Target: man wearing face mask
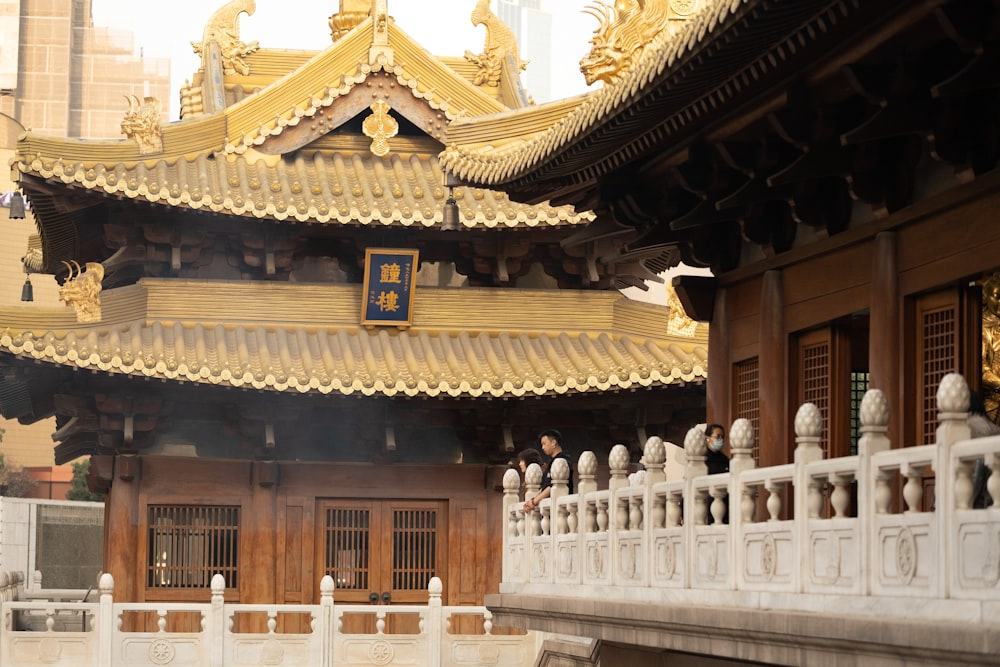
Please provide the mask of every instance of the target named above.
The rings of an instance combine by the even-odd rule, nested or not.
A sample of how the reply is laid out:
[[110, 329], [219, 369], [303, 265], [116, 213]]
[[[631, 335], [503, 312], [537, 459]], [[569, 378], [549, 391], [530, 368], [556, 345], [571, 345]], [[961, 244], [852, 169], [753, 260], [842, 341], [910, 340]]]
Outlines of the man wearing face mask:
[[729, 459], [723, 451], [725, 440], [725, 429], [719, 424], [712, 424], [705, 428], [707, 449], [706, 456], [706, 462], [708, 470], [708, 474], [715, 474], [729, 472]]
[[[725, 438], [725, 431], [723, 426], [719, 424], [710, 424], [705, 430], [707, 448], [706, 455], [707, 474], [725, 473], [729, 471], [729, 459], [723, 451]], [[726, 499], [726, 511], [722, 523], [728, 523], [728, 499]], [[708, 524], [714, 523], [714, 518], [709, 511], [707, 519]]]

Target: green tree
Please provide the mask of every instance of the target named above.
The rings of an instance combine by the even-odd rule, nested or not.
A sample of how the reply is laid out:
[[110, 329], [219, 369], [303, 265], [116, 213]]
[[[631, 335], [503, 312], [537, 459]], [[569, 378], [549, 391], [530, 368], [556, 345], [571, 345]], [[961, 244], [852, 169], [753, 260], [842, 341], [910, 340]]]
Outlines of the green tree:
[[71, 487], [66, 496], [67, 500], [82, 501], [89, 501], [104, 502], [104, 495], [90, 491], [87, 481], [90, 465], [90, 459], [85, 459], [82, 461], [72, 463], [73, 474], [71, 482]]
[[[25, 497], [37, 483], [30, 475], [19, 466], [7, 464], [3, 453], [0, 453], [0, 495], [8, 497]], [[2, 441], [2, 430], [0, 430], [0, 441]]]

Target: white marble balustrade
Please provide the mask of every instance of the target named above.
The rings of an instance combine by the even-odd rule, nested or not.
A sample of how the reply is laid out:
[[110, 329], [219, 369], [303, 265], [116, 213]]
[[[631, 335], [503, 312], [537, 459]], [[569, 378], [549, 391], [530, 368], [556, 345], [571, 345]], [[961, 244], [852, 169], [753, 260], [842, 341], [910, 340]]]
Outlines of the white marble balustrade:
[[[57, 600], [16, 600], [14, 595], [2, 598], [0, 636], [0, 664], [4, 667], [33, 667], [43, 664], [59, 667], [133, 667], [165, 664], [204, 667], [240, 667], [252, 665], [293, 665], [297, 667], [346, 667], [400, 664], [457, 667], [487, 664], [514, 667], [530, 664], [538, 648], [536, 634], [492, 635], [492, 615], [485, 607], [441, 605], [442, 582], [432, 577], [427, 605], [334, 605], [334, 580], [327, 575], [322, 581], [320, 604], [229, 604], [224, 601], [224, 580], [220, 574], [213, 577], [211, 601], [207, 603], [114, 603], [112, 576], [106, 573], [100, 576], [98, 602], [68, 602]], [[377, 620], [374, 633], [348, 633], [343, 631], [345, 615], [374, 614]], [[396, 614], [419, 617], [418, 633], [397, 635], [386, 630], [386, 619]], [[453, 634], [450, 629], [451, 618], [466, 615], [482, 618], [483, 634]], [[200, 620], [200, 629], [192, 632], [167, 632], [169, 614], [195, 614]], [[123, 619], [135, 615], [155, 615], [157, 631], [123, 631]], [[267, 619], [265, 632], [242, 632], [234, 630], [239, 615], [257, 615]], [[289, 614], [307, 618], [308, 632], [280, 632], [279, 616]], [[4, 575], [0, 583], [14, 581], [16, 577]]]
[[[749, 422], [739, 419], [730, 428], [731, 461], [729, 474], [706, 475], [704, 436], [699, 428], [689, 432], [684, 445], [687, 461], [683, 480], [665, 480], [665, 443], [650, 437], [644, 452], [645, 470], [630, 476], [627, 448], [618, 444], [609, 455], [610, 481], [607, 489], [597, 489], [593, 481], [598, 462], [590, 451], [578, 460], [579, 493], [567, 495], [567, 468], [553, 466], [551, 496], [525, 516], [517, 472], [509, 470], [504, 479], [505, 530], [502, 593], [693, 604], [923, 618], [995, 623], [1000, 611], [1000, 436], [971, 440], [966, 420], [970, 392], [962, 376], [951, 374], [942, 379], [937, 395], [939, 425], [935, 444], [894, 448], [886, 436], [890, 407], [881, 391], [869, 390], [861, 404], [861, 432], [855, 456], [825, 460], [821, 440], [823, 425], [818, 408], [804, 403], [795, 417], [796, 447], [792, 464], [756, 469], [750, 454], [754, 437]], [[973, 510], [973, 473], [978, 461], [986, 464], [992, 507]], [[534, 465], [526, 472], [525, 495], [537, 493], [542, 471]], [[934, 499], [923, 498], [926, 478], [934, 477]]]

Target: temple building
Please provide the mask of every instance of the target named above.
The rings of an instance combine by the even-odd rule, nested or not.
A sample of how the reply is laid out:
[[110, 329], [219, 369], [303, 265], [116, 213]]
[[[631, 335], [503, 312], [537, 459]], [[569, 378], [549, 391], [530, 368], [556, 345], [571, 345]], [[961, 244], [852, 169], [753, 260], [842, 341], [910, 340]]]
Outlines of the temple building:
[[645, 285], [681, 259], [674, 250], [623, 253], [623, 239], [587, 207], [514, 202], [501, 190], [448, 182], [438, 161], [451, 125], [464, 118], [506, 118], [498, 131], [516, 136], [525, 110], [557, 120], [582, 104], [582, 97], [530, 109], [513, 35], [484, 2], [468, 2], [473, 22], [486, 28], [483, 52], [452, 58], [433, 56], [395, 24], [385, 0], [343, 0], [329, 21], [332, 43], [322, 52], [271, 50], [240, 34], [239, 19], [254, 12], [253, 0], [233, 0], [216, 11], [196, 45], [202, 66], [181, 93], [182, 120], [162, 123], [162, 102], [154, 96], [135, 97], [121, 122], [123, 140], [86, 140], [26, 132], [16, 143], [11, 173], [35, 215], [39, 236], [23, 260], [32, 273], [55, 275], [64, 306], [0, 307], [0, 414], [27, 424], [56, 415], [56, 463], [91, 456], [91, 488], [106, 492], [105, 570], [114, 576], [116, 600], [205, 601], [213, 573], [224, 575], [227, 601], [315, 604], [322, 575], [333, 576], [337, 602], [424, 602], [431, 577], [441, 577], [445, 604], [480, 604], [500, 583], [500, 485], [511, 458], [547, 427], [562, 430], [570, 454], [627, 444], [637, 457], [648, 435], [676, 441], [704, 416], [708, 329], [674, 309], [626, 299], [618, 289]]
[[[694, 3], [620, 3], [607, 7], [582, 69], [605, 87], [555, 121], [541, 107], [516, 114], [522, 131], [515, 137], [501, 130], [514, 114], [456, 120], [450, 127], [442, 164], [457, 183], [503, 189], [517, 202], [567, 204], [591, 211], [624, 241], [623, 254], [674, 250], [692, 265], [712, 267], [712, 277], [674, 277], [677, 294], [692, 319], [711, 323], [707, 420], [727, 424], [745, 418], [752, 432], [752, 460], [757, 467], [798, 463], [796, 411], [805, 402], [816, 409], [821, 458], [848, 457], [858, 452], [862, 397], [869, 388], [880, 390], [888, 412], [883, 430], [896, 449], [941, 442], [937, 415], [940, 382], [951, 373], [962, 374], [998, 422], [1000, 313], [1000, 169], [1000, 69], [997, 65], [1000, 10], [993, 1], [915, 3], [899, 0], [846, 3], [740, 0], [706, 3], [693, 20], [673, 31], [656, 11]], [[908, 606], [933, 596], [924, 591], [886, 602], [886, 618], [865, 617], [865, 641], [847, 631], [859, 616], [832, 612], [836, 590], [806, 596], [809, 613], [800, 617], [777, 602], [756, 606], [748, 597], [726, 605], [707, 595], [690, 608], [668, 602], [665, 596], [621, 602], [581, 592], [582, 604], [552, 598], [567, 586], [512, 586], [506, 594], [486, 601], [500, 619], [514, 619], [531, 629], [601, 637], [600, 664], [684, 664], [684, 654], [779, 664], [988, 664], [996, 651], [970, 642], [949, 644], [945, 617], [929, 623], [908, 616]], [[881, 489], [894, 508], [941, 513], [951, 494], [934, 495], [936, 464], [907, 469], [908, 504], [886, 486]], [[826, 544], [829, 569], [793, 566], [799, 593], [841, 569], [838, 553]], [[996, 636], [989, 612], [961, 626], [983, 637]], [[886, 579], [885, 570], [868, 571], [855, 603]], [[724, 555], [689, 565], [692, 570], [712, 572]], [[768, 582], [738, 587], [731, 571], [726, 589], [767, 590]], [[859, 495], [850, 500], [854, 517], [870, 510]], [[958, 571], [924, 552], [921, 563]], [[652, 31], [648, 40], [633, 39], [641, 25]], [[986, 457], [994, 481], [998, 478], [996, 457]], [[755, 519], [753, 502], [744, 505], [747, 523]], [[824, 495], [808, 516], [820, 517]], [[898, 550], [900, 571], [912, 563]], [[801, 504], [794, 520], [806, 521]]]

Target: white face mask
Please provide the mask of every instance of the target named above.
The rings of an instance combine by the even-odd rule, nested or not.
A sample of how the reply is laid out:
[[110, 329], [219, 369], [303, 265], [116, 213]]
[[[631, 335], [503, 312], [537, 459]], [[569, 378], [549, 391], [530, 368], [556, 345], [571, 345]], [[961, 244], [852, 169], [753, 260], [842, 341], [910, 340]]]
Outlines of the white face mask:
[[720, 438], [716, 438], [710, 442], [709, 446], [713, 451], [718, 452], [723, 448], [724, 440]]

